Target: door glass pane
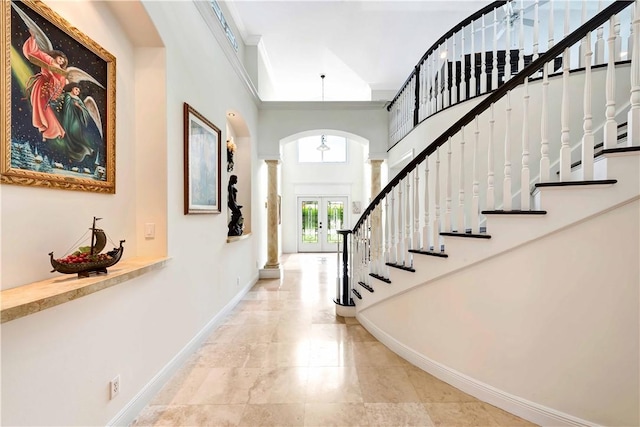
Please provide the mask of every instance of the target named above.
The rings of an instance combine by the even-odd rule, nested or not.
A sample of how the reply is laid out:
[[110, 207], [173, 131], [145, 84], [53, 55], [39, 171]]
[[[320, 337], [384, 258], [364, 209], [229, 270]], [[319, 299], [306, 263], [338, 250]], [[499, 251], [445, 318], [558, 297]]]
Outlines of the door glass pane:
[[343, 223], [344, 203], [335, 201], [327, 201], [327, 243], [338, 243], [339, 239], [339, 235], [336, 231], [342, 229]]
[[302, 201], [302, 242], [307, 243], [318, 243], [318, 201]]

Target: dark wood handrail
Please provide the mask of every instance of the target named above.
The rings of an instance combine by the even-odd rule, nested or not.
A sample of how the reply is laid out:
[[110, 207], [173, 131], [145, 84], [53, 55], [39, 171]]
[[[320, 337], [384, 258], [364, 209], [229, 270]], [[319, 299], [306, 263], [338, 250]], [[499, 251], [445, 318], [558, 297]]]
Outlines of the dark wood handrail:
[[459, 22], [456, 26], [453, 27], [432, 45], [425, 53], [418, 62], [414, 69], [402, 85], [391, 102], [390, 102], [386, 109], [389, 111], [403, 91], [412, 79], [419, 71], [423, 62], [427, 59], [430, 54], [436, 50], [444, 41], [448, 39], [458, 31], [467, 25], [483, 16], [488, 12], [502, 6], [508, 2], [504, 0], [499, 1], [495, 1]]
[[492, 104], [504, 97], [507, 93], [523, 83], [526, 78], [538, 71], [546, 64], [561, 54], [565, 49], [569, 48], [585, 37], [587, 33], [594, 31], [611, 17], [635, 2], [617, 0], [586, 22], [531, 63], [493, 92], [470, 111], [451, 126], [422, 151], [393, 178], [381, 191], [368, 206], [359, 219], [353, 229], [354, 234], [365, 219], [390, 191], [426, 158], [433, 153], [464, 126], [472, 122], [476, 116], [489, 109]]

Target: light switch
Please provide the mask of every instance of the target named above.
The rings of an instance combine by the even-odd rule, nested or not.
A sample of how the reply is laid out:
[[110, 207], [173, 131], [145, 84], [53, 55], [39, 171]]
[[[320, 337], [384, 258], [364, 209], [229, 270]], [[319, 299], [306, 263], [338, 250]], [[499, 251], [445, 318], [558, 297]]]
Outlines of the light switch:
[[144, 237], [150, 239], [156, 238], [155, 237], [155, 223], [146, 223], [145, 226]]

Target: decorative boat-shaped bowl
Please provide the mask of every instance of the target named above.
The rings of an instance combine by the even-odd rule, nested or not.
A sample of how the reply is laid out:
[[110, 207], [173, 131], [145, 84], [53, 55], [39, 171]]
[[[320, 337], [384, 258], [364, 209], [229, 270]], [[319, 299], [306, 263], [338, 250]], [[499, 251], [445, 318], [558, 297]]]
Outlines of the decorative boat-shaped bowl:
[[94, 217], [93, 224], [91, 228], [91, 246], [80, 247], [77, 251], [70, 255], [59, 259], [54, 258], [53, 252], [49, 253], [51, 264], [53, 268], [52, 272], [57, 272], [65, 274], [76, 274], [80, 277], [88, 277], [92, 272], [99, 273], [107, 273], [107, 268], [112, 266], [119, 262], [124, 251], [123, 244], [126, 240], [120, 240], [119, 247], [105, 253], [100, 253], [106, 245], [107, 238], [103, 230], [95, 227], [96, 221], [100, 219]]

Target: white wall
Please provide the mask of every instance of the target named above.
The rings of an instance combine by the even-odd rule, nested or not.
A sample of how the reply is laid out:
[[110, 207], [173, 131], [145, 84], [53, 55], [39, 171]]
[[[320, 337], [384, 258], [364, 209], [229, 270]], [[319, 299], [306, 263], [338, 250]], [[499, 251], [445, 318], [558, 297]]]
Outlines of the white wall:
[[[126, 239], [125, 257], [154, 253], [158, 250], [172, 258], [166, 267], [102, 291], [2, 325], [2, 425], [104, 425], [136, 405], [144, 404], [146, 386], [244, 289], [257, 279], [259, 263], [265, 264], [266, 252], [258, 249], [258, 236], [263, 234], [264, 217], [261, 209], [254, 210], [252, 238], [226, 244], [227, 220], [225, 213], [217, 215], [183, 215], [183, 102], [187, 102], [224, 131], [226, 110], [240, 111], [250, 135], [252, 177], [257, 177], [261, 167], [256, 158], [257, 112], [255, 101], [230, 65], [192, 2], [144, 2], [149, 18], [136, 9], [137, 2], [118, 2], [119, 9], [131, 7], [129, 19], [143, 23], [150, 19], [163, 41], [154, 46], [139, 46], [125, 35], [122, 18], [103, 2], [50, 1], [46, 4], [117, 57], [117, 194], [106, 195], [4, 185], [0, 189], [2, 231], [1, 278], [4, 289], [51, 277], [46, 255], [49, 251], [64, 252], [88, 225], [93, 215], [103, 217], [102, 225], [114, 239]], [[157, 221], [158, 246], [138, 238], [146, 221]], [[121, 393], [109, 402], [108, 383], [118, 373], [121, 378]], [[153, 86], [165, 96], [144, 101]], [[251, 204], [258, 204], [260, 189], [253, 188]], [[144, 79], [153, 82], [147, 88], [139, 86]], [[227, 183], [226, 167], [222, 173], [222, 182]]]
[[[598, 425], [638, 425], [640, 338], [639, 292], [640, 274], [638, 267], [640, 249], [638, 241], [640, 201], [636, 200], [482, 262], [460, 270], [403, 293], [359, 313], [359, 317], [395, 340], [406, 352], [444, 366], [470, 378], [493, 387], [501, 392]], [[523, 409], [517, 404], [510, 409]], [[433, 260], [442, 264], [448, 260]]]
[[348, 161], [344, 163], [298, 163], [297, 141], [283, 145], [281, 190], [282, 198], [282, 251], [286, 253], [294, 253], [298, 251], [298, 217], [297, 200], [298, 196], [331, 196], [344, 195], [348, 197], [347, 214], [345, 218], [345, 228], [353, 227], [360, 215], [352, 213], [351, 206], [351, 201], [360, 201], [364, 209], [368, 203], [371, 188], [370, 175], [370, 165], [366, 163], [368, 148], [361, 143], [348, 139]]

